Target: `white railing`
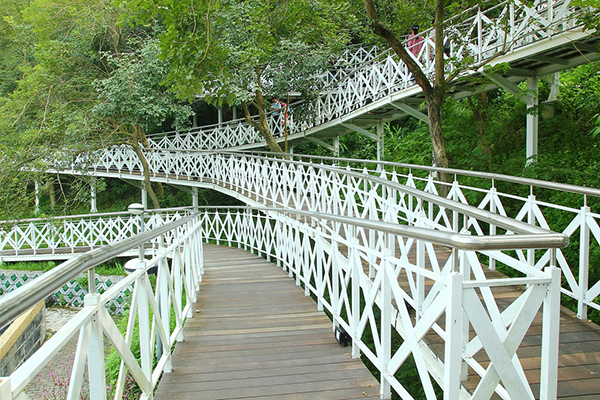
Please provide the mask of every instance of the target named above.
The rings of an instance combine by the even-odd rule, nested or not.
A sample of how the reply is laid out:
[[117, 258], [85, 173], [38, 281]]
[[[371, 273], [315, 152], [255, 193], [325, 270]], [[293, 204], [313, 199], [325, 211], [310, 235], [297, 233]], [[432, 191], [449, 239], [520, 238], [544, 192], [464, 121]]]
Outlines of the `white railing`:
[[[63, 259], [68, 259], [82, 252], [120, 241], [133, 235], [181, 218], [189, 214], [189, 210], [183, 209], [157, 210], [145, 214], [143, 218], [139, 217], [131, 218], [130, 212], [108, 213], [102, 213], [49, 218], [44, 220], [36, 219], [0, 222], [0, 250], [4, 250], [0, 255], [2, 261], [15, 261]], [[159, 247], [159, 240], [157, 239], [144, 248], [147, 254], [154, 255]], [[143, 220], [144, 229], [140, 226]], [[130, 254], [138, 254], [130, 250]]]
[[[388, 213], [384, 222], [297, 210], [263, 209], [259, 211], [243, 208], [228, 212], [206, 211], [186, 224], [187, 230], [178, 230], [183, 240], [164, 247], [160, 254], [113, 289], [102, 295], [93, 294], [86, 297], [86, 306], [30, 359], [11, 376], [0, 380], [2, 399], [16, 399], [25, 386], [66, 342], [79, 331], [80, 337], [70, 388], [71, 398], [78, 398], [87, 352], [91, 398], [105, 399], [102, 333], [112, 342], [146, 398], [155, 386], [161, 372], [170, 370], [169, 354], [155, 353], [154, 335], [170, 347], [179, 336], [181, 324], [197, 287], [202, 261], [200, 239], [250, 249], [283, 267], [308, 294], [314, 295], [320, 310], [326, 309], [332, 316], [334, 327], [341, 326], [353, 339], [352, 355], [357, 358], [362, 352], [381, 372], [381, 393], [383, 398], [390, 396], [390, 387], [405, 398], [407, 388], [395, 376], [410, 355], [415, 361], [426, 398], [436, 399], [432, 380], [437, 381], [447, 399], [471, 398], [462, 384], [469, 366], [477, 376], [469, 377], [480, 382], [472, 396], [486, 398], [495, 392], [503, 398], [534, 399], [532, 391], [516, 353], [524, 334], [543, 304], [542, 345], [540, 351], [541, 398], [555, 398], [556, 389], [560, 271], [554, 266], [554, 257], [543, 271], [531, 268], [514, 256], [513, 263], [525, 277], [509, 279], [487, 279], [477, 254], [490, 254], [503, 262], [509, 258], [498, 250], [505, 248], [557, 248], [566, 244], [564, 235], [534, 229], [523, 235], [473, 236], [466, 230], [456, 233], [430, 228], [397, 225], [393, 214]], [[123, 338], [104, 308], [105, 301], [122, 286], [136, 282], [127, 334]], [[492, 288], [513, 286], [523, 289], [508, 308], [497, 305]], [[140, 322], [141, 360], [134, 359], [129, 346], [136, 314]], [[36, 290], [22, 291], [12, 297], [23, 303], [34, 303], [44, 295]], [[160, 265], [155, 293], [148, 282], [146, 272], [147, 264]], [[0, 303], [0, 325], [14, 316], [9, 312], [14, 305], [2, 299]], [[168, 329], [171, 306], [175, 309], [177, 328], [172, 332]], [[122, 252], [109, 246], [95, 251], [105, 257]], [[401, 345], [393, 347], [391, 337], [392, 328], [404, 339]], [[122, 247], [130, 247], [154, 236], [151, 231], [137, 236], [137, 242]], [[442, 354], [437, 354], [431, 345], [444, 342]], [[37, 280], [32, 283], [38, 288], [52, 285]], [[157, 360], [157, 367], [152, 369], [153, 355]], [[515, 221], [514, 230], [522, 228]], [[469, 328], [474, 333], [469, 340]]]
[[[437, 195], [440, 183], [434, 176], [443, 170], [429, 167], [362, 160], [289, 155], [290, 161], [273, 156], [227, 153], [175, 152], [155, 151], [147, 154], [155, 179], [172, 180], [197, 185], [201, 183], [235, 196], [242, 196], [258, 204], [304, 209], [326, 213], [376, 219], [388, 212], [397, 212], [401, 223], [416, 223], [458, 231], [463, 225], [478, 235], [493, 234], [503, 228], [493, 221], [483, 224], [475, 223], [468, 216], [451, 218], [444, 212], [445, 203], [441, 203], [434, 197], [420, 198], [422, 192]], [[557, 252], [558, 264], [565, 277], [563, 293], [577, 300], [579, 318], [586, 319], [588, 307], [600, 310], [600, 279], [589, 266], [599, 262], [591, 259], [600, 244], [600, 213], [587, 202], [600, 197], [600, 190], [499, 175], [457, 170], [446, 170], [456, 177], [448, 189], [448, 198], [457, 203], [466, 204], [527, 223], [565, 233], [579, 247], [577, 251]], [[120, 147], [104, 153], [91, 172], [106, 176], [120, 176], [139, 173], [140, 165], [130, 148]], [[541, 270], [549, 260], [549, 253], [518, 250], [518, 258]], [[548, 226], [548, 214], [561, 214], [550, 219], [561, 222], [560, 226]], [[547, 197], [548, 190], [565, 195]], [[558, 203], [560, 198], [572, 203]], [[490, 267], [495, 268], [495, 262], [491, 260]], [[356, 199], [352, 203], [345, 199]]]
[[[182, 340], [182, 330], [185, 319], [192, 316], [192, 304], [202, 276], [202, 234], [197, 216], [189, 216], [146, 233], [105, 246], [70, 260], [5, 296], [0, 301], [0, 327], [6, 324], [74, 276], [90, 268], [89, 281], [94, 282], [93, 266], [155, 238], [160, 238], [163, 245], [152, 259], [138, 264], [138, 269], [102, 294], [94, 293], [93, 285], [89, 288], [90, 292], [85, 298], [85, 306], [35, 353], [8, 377], [0, 378], [0, 396], [2, 400], [27, 399], [25, 388], [65, 345], [74, 335], [79, 335], [73, 363], [73, 370], [69, 378], [68, 399], [79, 399], [87, 371], [90, 399], [106, 399], [107, 393], [105, 365], [105, 338], [110, 342], [122, 361], [114, 394], [114, 399], [121, 399], [127, 373], [131, 376], [142, 394], [142, 398], [152, 398], [154, 390], [162, 373], [171, 371], [171, 350], [176, 342]], [[126, 332], [120, 332], [115, 322], [107, 310], [108, 301], [133, 283], [134, 286]], [[158, 270], [155, 288], [151, 285], [147, 273], [148, 267], [158, 265]], [[133, 334], [139, 335], [139, 357], [134, 356]]]
[[[375, 222], [371, 225], [363, 219], [331, 216], [316, 213], [291, 211], [289, 217], [274, 210], [267, 210], [267, 215], [249, 210], [239, 210], [234, 213], [214, 213], [203, 215], [207, 237], [221, 244], [236, 245], [252, 251], [280, 265], [317, 301], [319, 310], [326, 310], [332, 315], [334, 328], [340, 326], [352, 336], [352, 356], [357, 357], [362, 353], [381, 372], [381, 398], [389, 398], [391, 388], [403, 398], [412, 398], [406, 389], [407, 382], [400, 382], [396, 375], [410, 356], [414, 359], [426, 399], [436, 399], [433, 380], [444, 390], [444, 399], [488, 398], [494, 393], [505, 399], [535, 399], [516, 352], [535, 315], [543, 308], [542, 345], [540, 349], [540, 398], [556, 399], [558, 327], [560, 300], [560, 270], [551, 262], [542, 272], [529, 267], [523, 278], [487, 279], [477, 254], [491, 254], [504, 263], [507, 257], [496, 249], [509, 237], [477, 237], [449, 234], [439, 231]], [[497, 303], [492, 288], [511, 287], [521, 290], [510, 306], [505, 308]], [[468, 378], [478, 383], [472, 394], [459, 383], [467, 378], [468, 366], [477, 374]], [[539, 239], [536, 234], [518, 238], [522, 246], [544, 247], [529, 241]], [[394, 348], [391, 333], [394, 328], [404, 342]], [[443, 350], [439, 354], [429, 345], [441, 342]], [[514, 248], [515, 242], [503, 245]], [[444, 248], [433, 243], [444, 243]]]
[[[448, 44], [447, 63], [447, 73], [457, 68], [465, 68], [464, 64], [479, 65], [485, 60], [501, 53], [511, 53], [536, 43], [557, 38], [560, 43], [563, 35], [582, 28], [576, 21], [576, 10], [569, 6], [570, 0], [536, 0], [532, 4], [510, 1], [506, 1], [489, 9], [472, 8], [446, 22], [447, 29], [444, 43]], [[373, 102], [393, 95], [416, 85], [406, 65], [388, 49], [374, 56], [374, 49], [352, 48], [353, 52], [347, 51], [342, 59], [337, 61], [332, 71], [324, 75], [324, 86], [329, 85], [313, 103], [300, 102], [289, 105], [287, 118], [282, 112], [278, 117], [269, 116], [268, 125], [275, 136], [283, 135], [285, 125], [290, 135], [300, 133], [351, 113]], [[201, 150], [224, 149], [262, 142], [263, 137], [242, 119], [238, 119], [184, 132], [166, 133], [148, 136], [152, 148], [162, 149]], [[414, 57], [427, 76], [433, 75], [435, 46], [432, 29], [428, 29], [419, 34], [423, 39], [423, 46]], [[331, 82], [328, 77], [332, 74], [342, 78]], [[305, 117], [294, 117], [299, 109]]]

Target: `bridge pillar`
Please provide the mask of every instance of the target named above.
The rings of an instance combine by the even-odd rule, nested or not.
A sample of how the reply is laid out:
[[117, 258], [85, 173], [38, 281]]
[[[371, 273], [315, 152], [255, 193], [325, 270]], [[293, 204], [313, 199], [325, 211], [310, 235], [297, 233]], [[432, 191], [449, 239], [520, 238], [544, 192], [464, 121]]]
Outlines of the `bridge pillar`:
[[197, 209], [199, 205], [199, 201], [198, 188], [196, 187], [192, 187], [192, 207], [193, 205], [194, 209]]
[[538, 114], [538, 110], [534, 109], [538, 106], [538, 95], [539, 85], [537, 77], [531, 77], [527, 79], [527, 90], [529, 94], [523, 98], [525, 101], [527, 106], [526, 127], [526, 153], [527, 165], [535, 162], [538, 155], [538, 122], [539, 118]]
[[333, 140], [333, 153], [334, 157], [339, 157], [340, 155], [340, 138], [339, 136], [335, 136]]
[[97, 199], [96, 194], [97, 196], [96, 189], [96, 183], [94, 180], [90, 186], [91, 194], [91, 206], [90, 213], [96, 213], [98, 212], [97, 205]]
[[527, 78], [527, 89], [526, 93], [516, 84], [497, 74], [493, 74], [488, 76], [490, 80], [505, 90], [516, 96], [525, 103], [527, 108], [526, 123], [526, 160], [527, 165], [535, 162], [538, 152], [538, 109], [538, 92], [539, 86], [537, 77], [531, 77]]
[[39, 214], [40, 210], [39, 186], [39, 182], [37, 181], [35, 181], [35, 214]]
[[148, 209], [148, 196], [147, 191], [145, 187], [145, 185], [142, 181], [141, 194], [141, 202], [144, 208], [144, 209]]
[[377, 131], [377, 161], [382, 161], [384, 157], [384, 127], [382, 123], [380, 123], [382, 122], [378, 123], [376, 127]]

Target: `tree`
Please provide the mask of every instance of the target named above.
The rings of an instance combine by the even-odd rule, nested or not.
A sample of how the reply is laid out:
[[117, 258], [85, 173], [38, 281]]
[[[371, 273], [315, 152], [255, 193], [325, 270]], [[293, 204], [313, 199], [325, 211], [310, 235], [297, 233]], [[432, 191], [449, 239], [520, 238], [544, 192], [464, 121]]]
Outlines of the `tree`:
[[[303, 0], [291, 1], [269, 0], [217, 0], [205, 2], [197, 2], [193, 0], [159, 0], [151, 3], [140, 0], [134, 0], [125, 2], [132, 22], [146, 24], [158, 19], [164, 24], [165, 32], [160, 37], [162, 58], [170, 62], [170, 70], [166, 82], [183, 97], [191, 100], [200, 95], [208, 102], [220, 106], [225, 103], [243, 106], [246, 120], [261, 134], [272, 151], [282, 152], [269, 127], [267, 118], [268, 104], [265, 100], [268, 96], [284, 97], [287, 91], [305, 93], [316, 90], [315, 81], [308, 78], [324, 67], [330, 54], [344, 46], [347, 41], [342, 16], [346, 5], [343, 1]], [[253, 120], [252, 110], [258, 111], [258, 121]]]
[[[445, 140], [442, 130], [442, 108], [448, 83], [452, 81], [461, 73], [468, 69], [477, 70], [503, 53], [506, 49], [501, 49], [493, 56], [480, 63], [475, 63], [468, 59], [463, 60], [461, 65], [456, 64], [452, 72], [445, 74], [444, 33], [445, 10], [447, 5], [451, 6], [457, 10], [461, 8], [461, 3], [441, 0], [436, 0], [433, 5], [434, 61], [434, 73], [431, 79], [427, 76], [399, 38], [390, 27], [380, 20], [376, 6], [373, 0], [362, 0], [372, 30], [377, 35], [386, 40], [393, 50], [407, 66], [413, 75], [416, 83], [422, 88], [427, 104], [430, 135], [436, 166], [445, 168], [449, 166]], [[450, 182], [451, 178], [448, 174], [442, 173], [439, 178], [444, 182]], [[448, 190], [443, 185], [442, 190]]]
[[[25, 189], [32, 179], [46, 181], [32, 170], [45, 171], [56, 162], [70, 163], [72, 156], [86, 150], [97, 137], [91, 111], [97, 96], [91, 84], [92, 80], [108, 73], [100, 61], [98, 54], [113, 45], [118, 38], [114, 35], [116, 16], [106, 7], [106, 2], [99, 0], [82, 0], [75, 2], [68, 0], [36, 0], [25, 3], [4, 19], [10, 29], [16, 44], [24, 44], [22, 54], [14, 60], [13, 66], [18, 73], [6, 81], [0, 102], [0, 130], [4, 133], [0, 139], [1, 158], [0, 190], [8, 190], [16, 176]], [[2, 194], [13, 205], [27, 205], [31, 196], [27, 196], [25, 191], [12, 191]]]
[[[150, 169], [143, 150], [150, 147], [145, 134], [148, 131], [160, 130], [166, 120], [172, 119], [177, 128], [189, 127], [190, 106], [182, 103], [161, 84], [167, 76], [168, 64], [158, 59], [159, 50], [157, 40], [148, 37], [140, 46], [139, 50], [121, 54], [106, 54], [105, 58], [108, 64], [114, 66], [114, 72], [107, 78], [95, 81], [95, 86], [98, 91], [101, 102], [96, 105], [93, 110], [105, 127], [105, 131], [115, 133], [108, 143], [114, 144], [126, 144], [132, 146], [142, 164], [145, 187], [155, 208], [161, 208], [150, 178]], [[159, 193], [163, 192], [161, 184], [156, 184]]]

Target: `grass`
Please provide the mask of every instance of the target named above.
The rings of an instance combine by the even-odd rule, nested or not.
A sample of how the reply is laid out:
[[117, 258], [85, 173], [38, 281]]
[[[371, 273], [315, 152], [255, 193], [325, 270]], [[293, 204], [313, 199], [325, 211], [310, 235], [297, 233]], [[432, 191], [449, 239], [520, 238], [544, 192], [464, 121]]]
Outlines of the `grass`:
[[[0, 269], [26, 271], [38, 271], [45, 272], [50, 270], [58, 265], [56, 262], [50, 261], [46, 261], [44, 262], [5, 262], [0, 264]], [[106, 263], [96, 266], [96, 274], [101, 275], [126, 275], [123, 265], [123, 262], [119, 259], [115, 260], [112, 260]]]

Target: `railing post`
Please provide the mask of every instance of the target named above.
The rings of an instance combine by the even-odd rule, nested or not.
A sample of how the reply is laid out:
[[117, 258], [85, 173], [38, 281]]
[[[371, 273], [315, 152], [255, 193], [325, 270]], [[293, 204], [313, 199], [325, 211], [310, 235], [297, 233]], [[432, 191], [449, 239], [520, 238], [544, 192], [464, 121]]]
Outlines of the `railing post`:
[[556, 399], [557, 395], [558, 369], [559, 336], [560, 322], [560, 308], [561, 270], [556, 267], [556, 250], [551, 248], [551, 259], [550, 266], [545, 268], [545, 272], [550, 276], [551, 280], [543, 305], [542, 347], [541, 352], [540, 400], [549, 400]]
[[[497, 196], [497, 190], [494, 185], [489, 189], [490, 203], [490, 212], [497, 213], [497, 206], [495, 200]], [[488, 259], [488, 268], [491, 270], [496, 270], [496, 259], [491, 256]], [[496, 235], [497, 229], [496, 224], [490, 224], [489, 228], [489, 232], [490, 236]]]
[[382, 304], [381, 308], [380, 329], [380, 341], [381, 347], [379, 356], [380, 364], [379, 368], [381, 373], [380, 394], [380, 399], [391, 399], [391, 387], [388, 378], [390, 375], [388, 367], [391, 357], [391, 338], [392, 292], [390, 283], [390, 279], [395, 279], [394, 274], [389, 272], [392, 268], [391, 262], [385, 256], [381, 263], [381, 272], [383, 273], [381, 287], [381, 298]]
[[0, 399], [5, 400], [13, 400], [11, 386], [11, 382], [10, 378], [6, 377], [8, 378], [0, 378]]
[[[535, 220], [534, 205], [536, 201], [535, 195], [531, 194], [528, 196], [527, 215], [527, 223], [531, 225], [535, 225]], [[527, 261], [529, 265], [534, 266], [535, 264], [535, 249], [527, 249]]]
[[[151, 381], [152, 369], [152, 359], [153, 357], [151, 343], [150, 319], [147, 287], [149, 284], [147, 274], [143, 273], [139, 278], [136, 285], [139, 285], [138, 310], [139, 338], [140, 346], [141, 368], [147, 381]], [[138, 268], [145, 268], [145, 263], [138, 263]]]
[[100, 294], [87, 294], [84, 300], [85, 307], [95, 307], [96, 311], [91, 320], [90, 325], [91, 329], [90, 334], [89, 346], [87, 354], [88, 358], [88, 367], [90, 394], [90, 400], [106, 400], [106, 386], [105, 365], [103, 335], [103, 330], [98, 311], [100, 303]]
[[[159, 262], [157, 274], [156, 293], [159, 310], [161, 315], [156, 319], [156, 323], [161, 323], [165, 332], [167, 333], [167, 339], [170, 335], [170, 330], [171, 302], [169, 286], [168, 282], [169, 272], [166, 259], [163, 259]], [[161, 336], [157, 334], [156, 352], [157, 350], [156, 358], [159, 359], [164, 352], [170, 353], [170, 347], [169, 343], [162, 343]], [[164, 367], [164, 372], [168, 373], [172, 371], [170, 356]], [[164, 248], [159, 250], [159, 255], [165, 254], [166, 252]]]
[[360, 317], [360, 286], [361, 266], [359, 256], [356, 254], [357, 250], [358, 240], [355, 236], [351, 236], [349, 243], [349, 259], [350, 263], [349, 267], [351, 270], [351, 302], [352, 314], [349, 322], [353, 341], [352, 342], [352, 358], [360, 358], [360, 350], [357, 343], [362, 339], [358, 337], [358, 328]]
[[580, 224], [580, 238], [579, 261], [579, 291], [577, 295], [578, 306], [577, 307], [577, 317], [580, 319], [587, 319], [587, 305], [585, 304], [589, 283], [589, 255], [590, 247], [589, 243], [590, 233], [589, 226], [587, 222], [587, 217], [590, 212], [590, 208], [587, 206], [582, 206], [580, 216], [581, 221]]
[[447, 300], [445, 322], [445, 331], [446, 335], [445, 344], [444, 367], [444, 400], [453, 400], [459, 398], [462, 367], [463, 337], [463, 311], [462, 306], [463, 298], [462, 294], [463, 288], [463, 275], [457, 272], [453, 272], [448, 275], [447, 294]]

